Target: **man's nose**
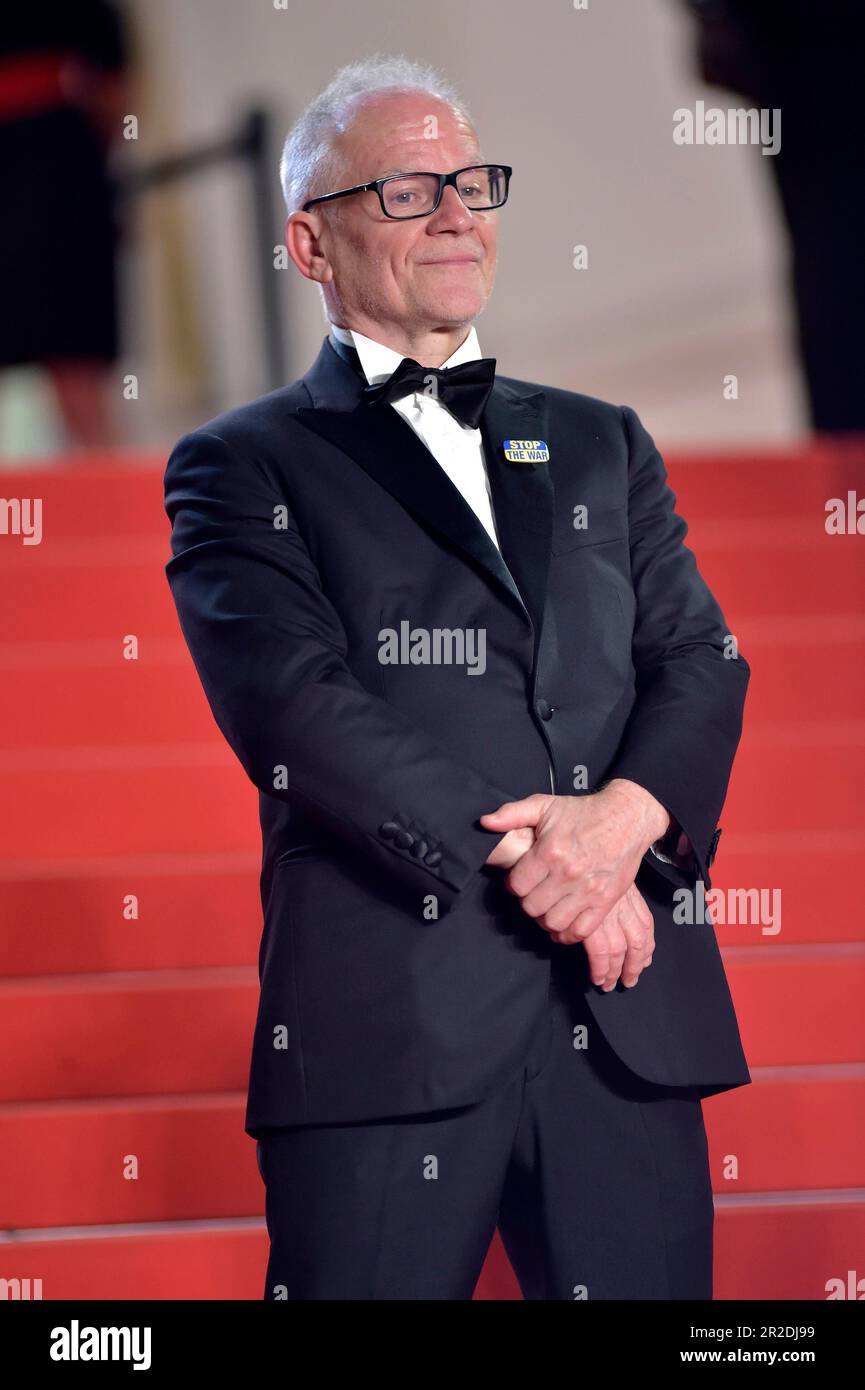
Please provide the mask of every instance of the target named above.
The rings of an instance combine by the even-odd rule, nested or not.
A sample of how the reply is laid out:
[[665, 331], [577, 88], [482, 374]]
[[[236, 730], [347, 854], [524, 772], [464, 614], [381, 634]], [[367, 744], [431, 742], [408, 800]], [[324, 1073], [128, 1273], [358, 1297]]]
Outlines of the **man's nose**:
[[453, 186], [449, 185], [444, 188], [440, 204], [432, 216], [437, 226], [444, 225], [462, 230], [472, 226], [472, 213], [463, 202], [458, 192]]

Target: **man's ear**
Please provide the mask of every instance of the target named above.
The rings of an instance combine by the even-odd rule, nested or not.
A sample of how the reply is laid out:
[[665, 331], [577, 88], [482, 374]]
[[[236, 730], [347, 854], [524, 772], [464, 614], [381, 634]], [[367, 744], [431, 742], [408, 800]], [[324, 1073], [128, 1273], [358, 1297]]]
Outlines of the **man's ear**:
[[333, 271], [320, 243], [320, 235], [322, 228], [321, 216], [311, 212], [295, 211], [288, 216], [285, 226], [285, 242], [289, 255], [296, 266], [305, 277], [322, 284], [327, 283], [333, 278]]

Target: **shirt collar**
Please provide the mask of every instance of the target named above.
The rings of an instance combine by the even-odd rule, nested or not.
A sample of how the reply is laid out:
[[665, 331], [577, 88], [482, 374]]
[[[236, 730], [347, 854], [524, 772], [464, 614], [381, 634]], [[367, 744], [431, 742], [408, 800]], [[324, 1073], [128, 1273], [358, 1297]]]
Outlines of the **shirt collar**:
[[[375, 384], [389, 378], [403, 359], [403, 355], [383, 344], [358, 332], [330, 323], [330, 333], [344, 344], [354, 347], [358, 354], [362, 368], [369, 384]], [[476, 331], [473, 325], [463, 342], [441, 366], [449, 368], [482, 357]]]

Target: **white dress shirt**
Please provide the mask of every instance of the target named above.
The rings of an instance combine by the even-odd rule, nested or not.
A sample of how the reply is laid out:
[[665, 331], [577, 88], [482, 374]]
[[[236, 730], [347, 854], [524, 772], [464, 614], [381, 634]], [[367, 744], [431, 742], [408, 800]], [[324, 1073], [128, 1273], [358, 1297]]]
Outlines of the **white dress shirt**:
[[[416, 391], [390, 404], [413, 429], [462, 495], [501, 552], [493, 514], [491, 494], [480, 429], [462, 424], [435, 395]], [[356, 331], [330, 324], [330, 332], [341, 342], [356, 349], [368, 384], [376, 384], [389, 378], [403, 359], [404, 355]], [[471, 327], [464, 341], [441, 366], [449, 368], [482, 357], [475, 328]], [[661, 859], [668, 863], [676, 862], [656, 847], [662, 842], [658, 841], [649, 848]], [[555, 794], [554, 771], [550, 763], [551, 794]]]
[[[391, 404], [393, 408], [405, 419], [429, 450], [477, 516], [497, 547], [501, 549], [496, 530], [480, 429], [463, 424], [433, 395], [417, 391]], [[342, 342], [355, 347], [368, 383], [375, 384], [388, 379], [403, 360], [403, 355], [355, 331], [332, 325], [331, 332]], [[450, 368], [481, 357], [476, 330], [472, 327], [464, 341], [442, 366]]]

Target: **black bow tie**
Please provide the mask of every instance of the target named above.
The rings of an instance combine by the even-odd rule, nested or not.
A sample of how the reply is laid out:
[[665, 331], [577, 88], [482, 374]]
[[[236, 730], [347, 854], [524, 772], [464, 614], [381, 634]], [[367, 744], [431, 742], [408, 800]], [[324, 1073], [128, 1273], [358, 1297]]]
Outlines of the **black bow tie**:
[[494, 383], [496, 358], [476, 359], [452, 368], [426, 368], [412, 358], [403, 358], [393, 374], [385, 382], [366, 386], [364, 394], [369, 403], [390, 403], [417, 391], [437, 399], [465, 424], [473, 428], [479, 426], [486, 403]]

